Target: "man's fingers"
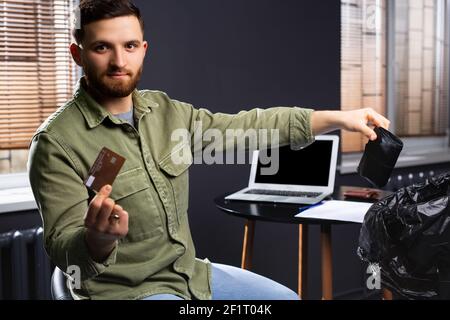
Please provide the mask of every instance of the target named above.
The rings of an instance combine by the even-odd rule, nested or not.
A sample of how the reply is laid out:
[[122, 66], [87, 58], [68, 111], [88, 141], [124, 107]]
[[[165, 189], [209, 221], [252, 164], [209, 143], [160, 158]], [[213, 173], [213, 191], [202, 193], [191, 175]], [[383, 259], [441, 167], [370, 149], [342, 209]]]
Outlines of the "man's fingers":
[[124, 210], [120, 215], [120, 223], [121, 225], [126, 227], [127, 231], [128, 230], [128, 226], [129, 216], [128, 212]]
[[120, 222], [121, 215], [122, 211], [124, 211], [122, 207], [119, 205], [115, 205], [112, 212], [111, 213], [110, 218], [109, 216], [109, 221], [111, 224], [115, 224]]
[[376, 140], [377, 136], [374, 130], [369, 127], [369, 125], [372, 125], [376, 127], [381, 127], [387, 130], [388, 130], [390, 125], [390, 121], [386, 118], [374, 110], [370, 108], [369, 108], [367, 109], [366, 110], [366, 122], [362, 127], [360, 131], [372, 141]]
[[97, 217], [102, 207], [103, 201], [108, 197], [112, 190], [112, 187], [109, 185], [104, 185], [96, 195], [90, 202], [88, 210], [84, 219], [85, 221], [85, 226], [88, 226], [86, 227], [92, 226], [96, 223]]
[[381, 127], [387, 130], [388, 130], [390, 125], [390, 121], [386, 118], [380, 114], [376, 112], [372, 109], [371, 108], [369, 114], [369, 118], [368, 120], [373, 123], [376, 127]]
[[98, 231], [102, 232], [104, 231], [108, 228], [109, 222], [110, 224], [109, 220], [114, 208], [115, 204], [115, 203], [112, 199], [108, 198], [103, 201], [103, 203], [101, 209], [97, 216], [95, 229], [96, 228]]
[[112, 189], [111, 185], [106, 185], [102, 187], [97, 195], [97, 196], [99, 195], [104, 197], [108, 197], [110, 194], [112, 190]]
[[372, 141], [376, 140], [377, 136], [374, 130], [367, 126], [368, 125], [363, 125], [362, 129], [361, 127], [361, 132]]
[[115, 208], [111, 214], [109, 227], [107, 231], [109, 233], [120, 238], [126, 235], [128, 231], [128, 212], [124, 210], [120, 207], [121, 208]]
[[97, 216], [100, 211], [104, 199], [100, 197], [98, 199], [97, 197], [92, 200], [86, 213], [86, 215], [84, 219], [85, 223], [85, 226], [88, 227], [95, 225], [97, 218]]

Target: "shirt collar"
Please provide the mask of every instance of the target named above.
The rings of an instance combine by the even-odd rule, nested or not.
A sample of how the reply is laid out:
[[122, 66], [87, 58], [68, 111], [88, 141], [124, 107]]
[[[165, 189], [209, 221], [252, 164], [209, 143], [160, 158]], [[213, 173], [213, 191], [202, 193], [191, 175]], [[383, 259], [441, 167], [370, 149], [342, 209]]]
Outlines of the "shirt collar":
[[[120, 125], [120, 121], [97, 102], [85, 89], [85, 80], [84, 76], [80, 78], [75, 87], [74, 98], [80, 110], [88, 124], [89, 128], [93, 128], [96, 127], [103, 122], [106, 117], [109, 117], [111, 121]], [[136, 89], [132, 93], [132, 98], [134, 107], [143, 113], [150, 113], [153, 108], [159, 107], [158, 103], [152, 100]]]

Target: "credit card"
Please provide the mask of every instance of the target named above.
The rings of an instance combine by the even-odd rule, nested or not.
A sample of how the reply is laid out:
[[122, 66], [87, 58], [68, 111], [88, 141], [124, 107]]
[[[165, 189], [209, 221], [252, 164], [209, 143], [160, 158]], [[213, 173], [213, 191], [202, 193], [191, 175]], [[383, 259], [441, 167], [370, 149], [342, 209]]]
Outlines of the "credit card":
[[123, 165], [126, 159], [120, 155], [105, 147], [100, 151], [93, 165], [89, 171], [88, 175], [84, 182], [85, 186], [97, 192], [104, 186], [108, 184], [112, 186], [115, 179]]

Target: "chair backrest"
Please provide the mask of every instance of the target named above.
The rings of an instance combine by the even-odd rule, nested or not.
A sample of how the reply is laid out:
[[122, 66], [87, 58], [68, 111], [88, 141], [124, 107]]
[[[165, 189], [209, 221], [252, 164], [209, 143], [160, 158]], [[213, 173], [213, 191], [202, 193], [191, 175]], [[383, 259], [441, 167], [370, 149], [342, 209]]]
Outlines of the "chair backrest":
[[51, 280], [51, 289], [52, 299], [55, 300], [73, 300], [73, 298], [68, 287], [67, 286], [67, 282], [66, 284], [67, 279], [63, 272], [57, 267], [55, 267]]

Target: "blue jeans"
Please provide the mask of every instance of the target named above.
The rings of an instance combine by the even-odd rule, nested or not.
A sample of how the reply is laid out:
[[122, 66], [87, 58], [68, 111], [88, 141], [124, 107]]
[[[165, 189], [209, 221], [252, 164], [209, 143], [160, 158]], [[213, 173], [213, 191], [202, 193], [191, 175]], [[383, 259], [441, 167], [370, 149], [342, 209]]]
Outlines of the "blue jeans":
[[[299, 300], [299, 296], [292, 290], [274, 281], [262, 276], [246, 270], [231, 266], [220, 264], [212, 263], [212, 299], [215, 300]], [[171, 294], [157, 294], [145, 298], [142, 300], [183, 300], [182, 298]]]

